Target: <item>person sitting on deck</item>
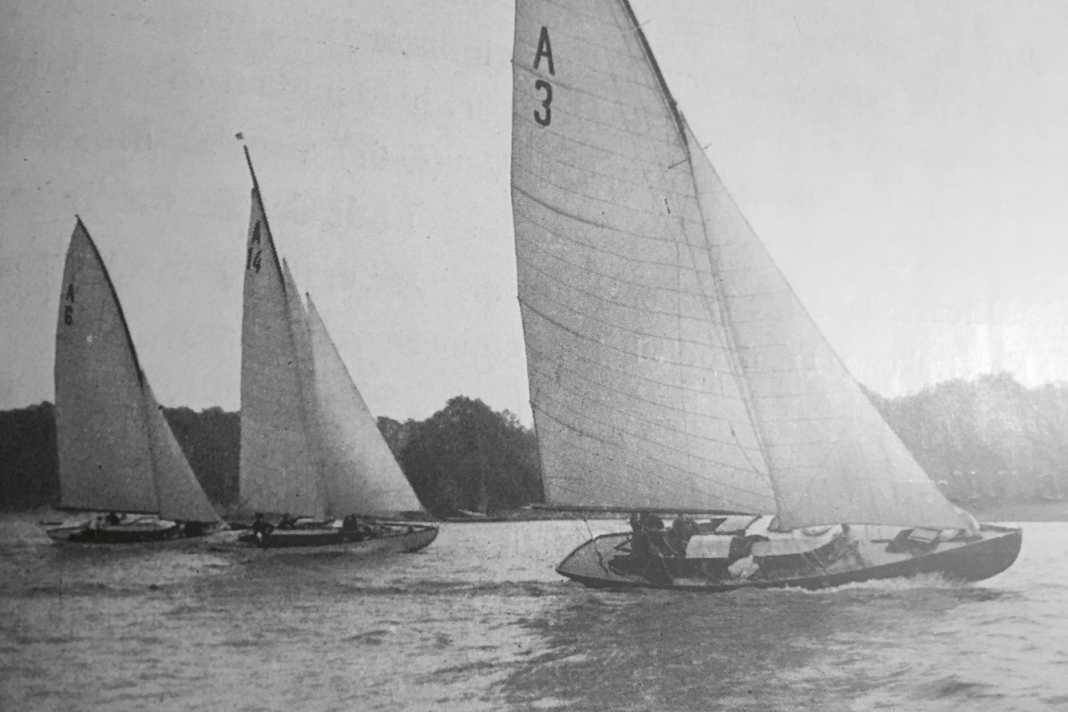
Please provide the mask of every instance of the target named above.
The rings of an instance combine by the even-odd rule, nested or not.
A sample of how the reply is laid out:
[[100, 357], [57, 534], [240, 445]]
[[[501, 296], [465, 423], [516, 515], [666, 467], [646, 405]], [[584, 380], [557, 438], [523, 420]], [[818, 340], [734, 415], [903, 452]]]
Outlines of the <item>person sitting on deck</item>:
[[205, 524], [201, 522], [187, 521], [182, 526], [181, 531], [183, 536], [188, 537], [193, 537], [202, 536], [206, 530]]
[[646, 559], [649, 555], [649, 549], [648, 538], [644, 530], [645, 513], [640, 514], [636, 512], [630, 515], [630, 525], [632, 529], [631, 548], [631, 555], [636, 558], [641, 559]]
[[350, 538], [356, 541], [362, 541], [366, 536], [366, 527], [358, 518], [354, 513], [343, 518], [341, 530]]
[[120, 524], [121, 520], [120, 516], [116, 512], [112, 511], [106, 516], [105, 520], [108, 525], [116, 525]]
[[658, 556], [663, 556], [670, 553], [670, 549], [665, 540], [665, 527], [662, 519], [655, 513], [648, 512], [642, 515], [641, 525], [649, 544], [649, 552]]
[[277, 526], [278, 529], [291, 529], [295, 528], [296, 522], [296, 518], [288, 513], [284, 513], [282, 517]]
[[256, 513], [254, 519], [251, 530], [255, 538], [262, 542], [271, 532], [273, 528], [265, 519], [262, 513]]
[[676, 516], [671, 527], [666, 536], [666, 542], [673, 555], [684, 558], [687, 544], [692, 535], [697, 531], [696, 523], [681, 513]]

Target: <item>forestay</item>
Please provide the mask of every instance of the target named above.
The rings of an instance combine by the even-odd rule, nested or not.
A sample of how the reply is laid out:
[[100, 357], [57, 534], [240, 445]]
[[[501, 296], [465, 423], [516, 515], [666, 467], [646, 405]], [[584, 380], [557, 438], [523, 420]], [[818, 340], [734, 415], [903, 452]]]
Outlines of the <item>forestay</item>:
[[324, 483], [327, 493], [328, 513], [336, 517], [355, 512], [368, 515], [389, 516], [404, 512], [422, 511], [422, 507], [379, 430], [376, 421], [354, 383], [309, 295], [307, 301], [308, 323], [314, 360], [314, 387], [318, 409], [318, 427]]
[[962, 526], [967, 521], [934, 487], [838, 361], [732, 202], [676, 108], [628, 4], [620, 0], [517, 1], [514, 66], [512, 191], [519, 288], [533, 407], [547, 499], [553, 505], [778, 512], [780, 528], [845, 521]]
[[141, 369], [117, 295], [99, 253], [79, 218], [73, 232], [67, 254], [62, 285], [56, 337], [55, 382], [57, 443], [62, 506], [67, 508], [152, 513], [170, 519], [207, 522], [218, 519], [175, 440]]
[[241, 388], [241, 436], [239, 478], [241, 505], [243, 510], [322, 517], [325, 509], [308, 429], [307, 398], [302, 388], [301, 369], [306, 367], [300, 355], [303, 320], [293, 315], [299, 306], [299, 294], [295, 294], [296, 307], [291, 303], [258, 188], [254, 185], [246, 255], [243, 303]]

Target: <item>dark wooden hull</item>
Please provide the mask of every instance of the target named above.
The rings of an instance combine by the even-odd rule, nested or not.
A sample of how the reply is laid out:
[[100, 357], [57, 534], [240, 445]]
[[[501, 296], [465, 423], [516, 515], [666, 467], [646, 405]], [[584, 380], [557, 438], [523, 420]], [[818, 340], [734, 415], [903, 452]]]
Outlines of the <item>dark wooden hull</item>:
[[63, 525], [46, 528], [45, 533], [54, 541], [59, 543], [117, 545], [156, 543], [203, 536], [215, 531], [214, 526], [206, 526], [194, 534], [183, 525], [175, 522], [150, 518], [145, 518], [115, 525], [105, 525], [98, 528], [91, 526], [89, 521], [68, 525]]
[[369, 553], [400, 553], [417, 551], [428, 546], [437, 538], [438, 527], [424, 524], [390, 523], [381, 525], [383, 530], [375, 536], [367, 537], [335, 527], [309, 527], [286, 530], [276, 529], [266, 536], [258, 536], [250, 530], [245, 530], [236, 540], [240, 546], [273, 552], [308, 553], [323, 553], [353, 551]]
[[714, 592], [724, 592], [744, 588], [792, 588], [817, 589], [881, 579], [909, 578], [924, 575], [937, 575], [950, 581], [978, 581], [997, 575], [1012, 565], [1019, 553], [1023, 535], [1020, 529], [983, 524], [980, 539], [953, 544], [942, 544], [929, 551], [909, 553], [885, 551], [884, 540], [865, 542], [865, 554], [839, 563], [816, 567], [800, 575], [779, 577], [758, 575], [744, 580], [731, 580], [724, 578], [678, 577], [670, 575], [667, 568], [650, 575], [621, 572], [613, 563], [630, 539], [630, 533], [610, 534], [597, 537], [576, 548], [557, 568], [558, 573], [587, 586], [598, 588], [648, 588]]

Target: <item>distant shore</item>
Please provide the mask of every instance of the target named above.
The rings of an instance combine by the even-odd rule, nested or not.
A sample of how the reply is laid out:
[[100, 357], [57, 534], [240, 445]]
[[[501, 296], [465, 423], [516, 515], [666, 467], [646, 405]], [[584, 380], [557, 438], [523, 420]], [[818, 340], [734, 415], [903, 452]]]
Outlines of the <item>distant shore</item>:
[[[1059, 501], [1007, 502], [995, 506], [987, 504], [964, 505], [979, 521], [992, 522], [1068, 522], [1068, 500]], [[522, 508], [510, 511], [492, 512], [486, 520], [475, 518], [464, 520], [459, 518], [447, 520], [451, 523], [484, 523], [506, 521], [522, 521], [588, 519], [617, 519], [626, 520], [628, 513], [558, 511], [540, 508]], [[26, 510], [0, 510], [0, 514], [15, 515], [19, 518], [57, 520], [76, 515], [58, 511], [47, 506]]]
[[[1008, 502], [995, 505], [979, 503], [974, 505], [964, 504], [963, 508], [972, 513], [979, 521], [992, 522], [1035, 522], [1048, 521], [1053, 522], [1068, 521], [1068, 500], [1056, 501]], [[624, 512], [613, 513], [597, 512], [559, 512], [547, 509], [537, 509], [525, 508], [491, 515], [497, 520], [518, 521], [552, 519], [627, 519], [628, 513]]]
[[1064, 501], [1040, 501], [1034, 502], [1004, 503], [997, 505], [984, 505], [980, 504], [966, 507], [979, 521], [998, 522], [1037, 522], [1044, 521], [1057, 522], [1068, 521], [1068, 500]]

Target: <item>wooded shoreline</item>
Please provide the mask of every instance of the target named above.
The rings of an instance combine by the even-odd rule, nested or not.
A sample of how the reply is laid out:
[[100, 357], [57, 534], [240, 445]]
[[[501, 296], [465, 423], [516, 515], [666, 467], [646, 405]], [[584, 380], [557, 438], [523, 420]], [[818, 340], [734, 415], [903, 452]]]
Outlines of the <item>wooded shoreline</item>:
[[[1007, 374], [991, 374], [968, 381], [950, 380], [911, 395], [891, 399], [869, 392], [869, 397], [925, 470], [951, 499], [986, 521], [1068, 521], [1068, 384], [1058, 383], [1026, 388]], [[555, 513], [523, 507], [543, 500], [535, 433], [508, 411], [495, 411], [480, 400], [457, 395], [442, 409], [423, 421], [378, 418], [379, 428], [424, 506], [437, 518], [458, 518], [468, 511], [509, 519], [582, 518], [580, 513]], [[59, 501], [53, 405], [47, 402], [25, 408], [0, 412], [0, 510], [33, 510]], [[237, 503], [239, 414], [212, 407], [198, 412], [182, 407], [163, 411], [207, 495], [222, 512]]]

